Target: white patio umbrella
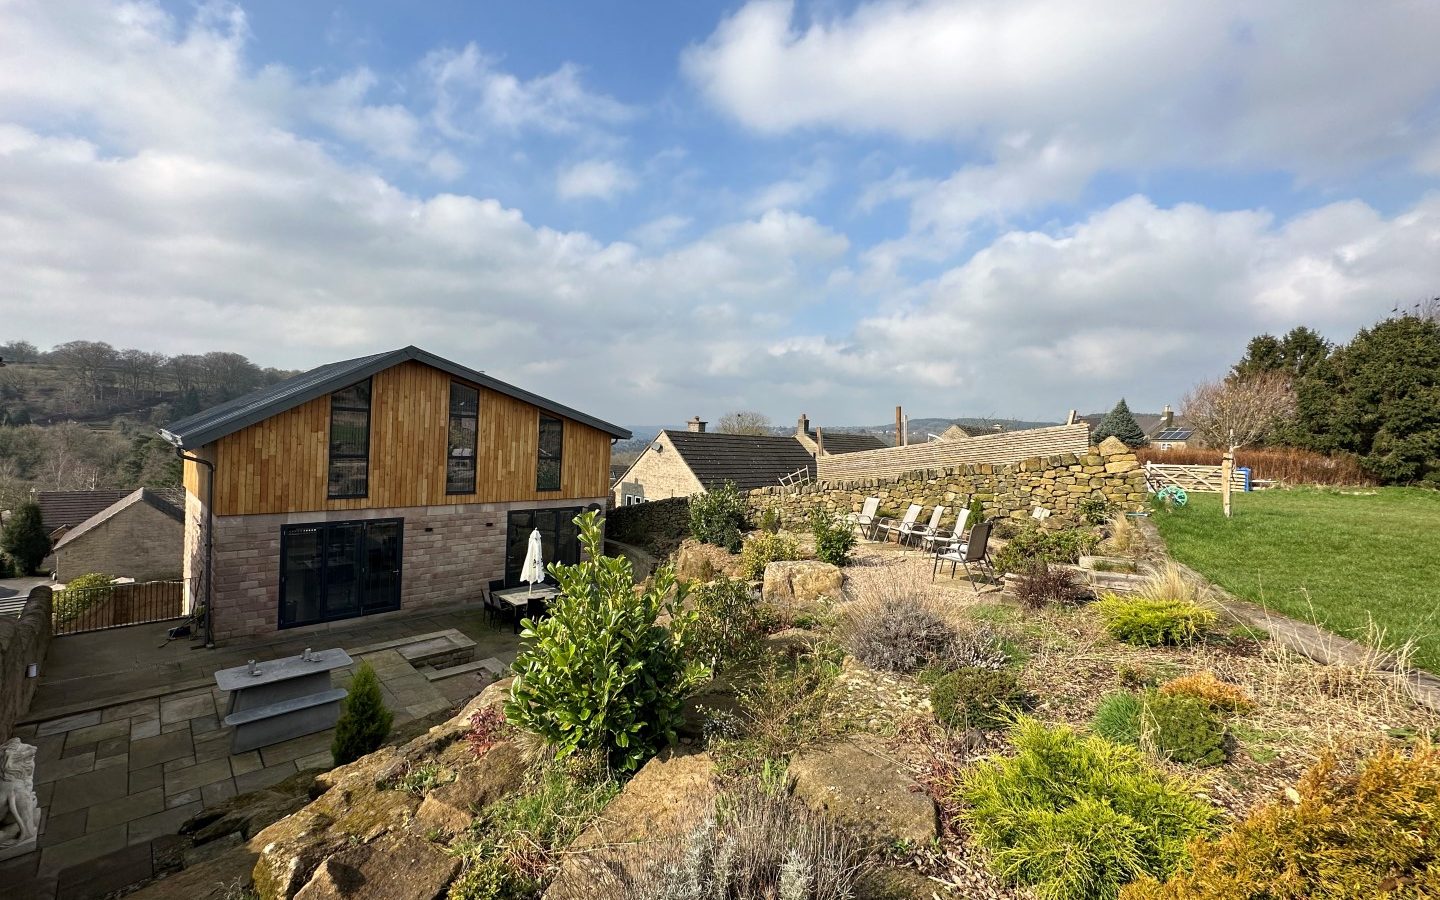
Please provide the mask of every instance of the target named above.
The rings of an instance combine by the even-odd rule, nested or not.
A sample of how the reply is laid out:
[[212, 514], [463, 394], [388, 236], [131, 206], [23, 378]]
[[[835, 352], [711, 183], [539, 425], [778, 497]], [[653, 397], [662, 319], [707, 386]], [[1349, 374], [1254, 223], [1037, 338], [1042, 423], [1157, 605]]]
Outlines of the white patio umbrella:
[[522, 567], [520, 578], [531, 586], [527, 591], [528, 597], [533, 590], [533, 585], [544, 580], [546, 574], [543, 557], [542, 540], [539, 532], [536, 528], [529, 537], [527, 551]]

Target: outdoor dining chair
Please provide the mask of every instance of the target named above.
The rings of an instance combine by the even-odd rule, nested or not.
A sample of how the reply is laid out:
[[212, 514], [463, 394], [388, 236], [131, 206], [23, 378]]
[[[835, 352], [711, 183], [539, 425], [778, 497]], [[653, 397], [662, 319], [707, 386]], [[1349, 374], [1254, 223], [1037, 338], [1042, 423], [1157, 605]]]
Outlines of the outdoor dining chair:
[[879, 496], [870, 496], [864, 502], [861, 512], [848, 514], [845, 520], [847, 524], [860, 529], [862, 534], [869, 539], [873, 540], [876, 526], [879, 522], [878, 511], [880, 500]]
[[927, 537], [933, 537], [938, 533], [940, 521], [949, 507], [943, 506], [935, 506], [928, 524], [923, 526], [913, 525], [906, 527], [902, 525], [900, 532], [901, 543], [920, 543]]
[[936, 551], [958, 545], [963, 542], [966, 526], [970, 512], [969, 507], [961, 507], [957, 514], [957, 518], [952, 531], [947, 534], [937, 534], [922, 536], [921, 541], [922, 548], [928, 551]]
[[975, 587], [974, 573], [971, 568], [972, 563], [983, 575], [987, 574], [993, 578], [995, 573], [988, 556], [988, 542], [993, 524], [987, 520], [976, 524], [972, 529], [968, 541], [948, 549], [936, 550], [932, 572], [932, 582], [942, 563], [950, 562], [951, 568], [951, 577], [954, 577], [957, 566], [963, 567], [972, 586]]
[[505, 583], [503, 579], [489, 581], [488, 589], [484, 596], [484, 600], [487, 620], [493, 625], [497, 619], [508, 618], [513, 612], [513, 607], [495, 597], [495, 592], [504, 589]]
[[888, 542], [890, 534], [895, 534], [897, 538], [897, 543], [903, 540], [904, 531], [913, 528], [923, 508], [921, 504], [911, 503], [908, 508], [902, 520], [898, 523], [888, 517], [883, 519], [876, 525], [877, 531], [885, 533], [884, 541]]

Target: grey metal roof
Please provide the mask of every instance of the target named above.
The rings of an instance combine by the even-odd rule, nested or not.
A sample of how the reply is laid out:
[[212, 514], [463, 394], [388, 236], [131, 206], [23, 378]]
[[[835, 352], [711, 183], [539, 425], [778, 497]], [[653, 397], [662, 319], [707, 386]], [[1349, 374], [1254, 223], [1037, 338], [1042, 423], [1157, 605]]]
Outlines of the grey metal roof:
[[178, 447], [194, 449], [311, 400], [328, 394], [408, 360], [413, 360], [605, 432], [617, 438], [631, 438], [631, 431], [555, 402], [413, 346], [396, 350], [327, 364], [180, 420], [160, 430], [161, 436]]

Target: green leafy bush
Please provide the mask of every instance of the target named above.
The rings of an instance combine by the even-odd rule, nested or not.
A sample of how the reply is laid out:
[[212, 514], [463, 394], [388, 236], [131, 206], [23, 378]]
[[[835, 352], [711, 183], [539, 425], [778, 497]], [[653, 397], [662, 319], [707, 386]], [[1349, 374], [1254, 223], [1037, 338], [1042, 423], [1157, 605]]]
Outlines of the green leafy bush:
[[759, 528], [761, 531], [772, 534], [778, 533], [780, 529], [780, 519], [778, 511], [773, 507], [767, 507], [762, 514]]
[[975, 839], [991, 852], [993, 863], [1004, 877], [1032, 887], [1040, 900], [1106, 900], [1116, 897], [1122, 885], [1142, 875], [1168, 876], [1187, 860], [1186, 841], [1211, 831], [1215, 812], [1181, 783], [1151, 768], [1137, 751], [1096, 736], [1082, 736], [1065, 726], [1049, 728], [1022, 716], [1011, 733], [1017, 755], [980, 762], [964, 773], [960, 794], [967, 807], [963, 815]]
[[1204, 767], [1225, 762], [1226, 727], [1219, 717], [1201, 701], [1193, 697], [1148, 691], [1141, 695], [1118, 693], [1103, 698], [1092, 721], [1092, 727], [1096, 733], [1114, 742], [1136, 746], [1179, 762]]
[[743, 544], [740, 550], [739, 570], [742, 577], [749, 580], [763, 579], [765, 567], [771, 562], [802, 559], [802, 553], [798, 542], [788, 535], [760, 532], [750, 536]]
[[96, 573], [86, 573], [70, 580], [62, 590], [55, 591], [52, 596], [52, 621], [56, 624], [67, 623], [77, 618], [87, 610], [109, 597], [111, 592], [98, 590], [113, 585], [114, 578], [108, 574]]
[[702, 542], [722, 547], [731, 552], [738, 552], [741, 544], [741, 534], [745, 526], [747, 508], [745, 500], [733, 483], [727, 481], [723, 485], [691, 497], [689, 507], [691, 536]]
[[33, 575], [51, 549], [50, 540], [43, 526], [40, 508], [34, 501], [20, 503], [6, 521], [0, 532], [0, 547], [11, 561], [20, 575]]
[[1093, 531], [1078, 529], [1049, 530], [1030, 524], [1018, 531], [993, 557], [993, 563], [997, 571], [1003, 573], [1023, 570], [1037, 562], [1077, 564], [1080, 555], [1092, 553], [1100, 538]]
[[696, 618], [686, 632], [686, 652], [692, 658], [707, 664], [717, 672], [754, 658], [761, 652], [770, 622], [770, 616], [745, 582], [737, 579], [721, 578], [698, 586], [689, 593], [690, 604]]
[[825, 562], [844, 567], [849, 561], [851, 552], [857, 541], [853, 526], [842, 519], [817, 511], [812, 516], [811, 522], [812, 532], [815, 541], [817, 558]]
[[[705, 665], [684, 657], [685, 630], [695, 621], [695, 613], [684, 611], [685, 587], [677, 584], [668, 565], [658, 568], [642, 592], [636, 593], [629, 559], [603, 556], [601, 527], [594, 511], [576, 517], [587, 559], [575, 565], [552, 564], [550, 570], [559, 582], [560, 593], [549, 605], [549, 616], [538, 622], [524, 620], [523, 645], [512, 667], [518, 676], [505, 712], [509, 721], [555, 744], [560, 758], [579, 750], [603, 752], [622, 772], [634, 770], [660, 748], [674, 740], [684, 697], [709, 674]], [[669, 625], [658, 624], [662, 614], [669, 617]]]
[[354, 761], [378, 749], [389, 734], [394, 716], [384, 705], [379, 682], [374, 670], [368, 662], [361, 662], [349, 686], [349, 692], [343, 703], [342, 713], [336, 725], [331, 750], [335, 765], [343, 765]]
[[1019, 685], [1013, 672], [1003, 669], [960, 668], [936, 678], [931, 685], [931, 704], [938, 720], [951, 727], [988, 729], [1004, 725], [1012, 714], [1028, 705], [1029, 698]]
[[1212, 609], [1188, 600], [1171, 600], [1107, 594], [1094, 605], [1107, 630], [1116, 638], [1127, 643], [1145, 646], [1184, 645], [1197, 641], [1218, 618]]
[[1358, 772], [1343, 773], [1333, 757], [1324, 758], [1298, 783], [1294, 798], [1256, 808], [1227, 835], [1191, 844], [1192, 864], [1161, 883], [1166, 873], [1154, 871], [1125, 888], [1124, 900], [1201, 900], [1207, 898], [1265, 898], [1269, 900], [1306, 900], [1325, 897], [1334, 900], [1418, 900], [1436, 897], [1440, 879], [1440, 748], [1423, 744], [1409, 755], [1396, 748], [1385, 748], [1368, 760]]
[[1076, 512], [1084, 522], [1090, 525], [1100, 525], [1106, 523], [1116, 511], [1116, 506], [1104, 496], [1097, 493], [1081, 500], [1076, 507]]

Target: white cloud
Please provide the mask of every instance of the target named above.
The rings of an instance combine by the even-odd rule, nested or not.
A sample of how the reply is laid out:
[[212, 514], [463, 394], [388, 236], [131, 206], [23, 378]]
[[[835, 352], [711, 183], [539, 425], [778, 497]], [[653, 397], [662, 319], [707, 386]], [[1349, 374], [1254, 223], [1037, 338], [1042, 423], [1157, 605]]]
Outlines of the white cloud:
[[643, 247], [663, 247], [671, 244], [687, 229], [693, 224], [693, 219], [687, 216], [668, 214], [651, 220], [631, 230], [629, 237]]
[[607, 200], [634, 189], [637, 184], [636, 178], [628, 169], [611, 160], [587, 160], [562, 168], [557, 175], [556, 192], [562, 199], [579, 199], [590, 198]]
[[804, 206], [822, 194], [830, 187], [833, 177], [830, 165], [820, 162], [811, 166], [799, 176], [770, 183], [759, 190], [747, 201], [746, 208], [753, 213], [759, 213], [774, 209], [791, 209]]

